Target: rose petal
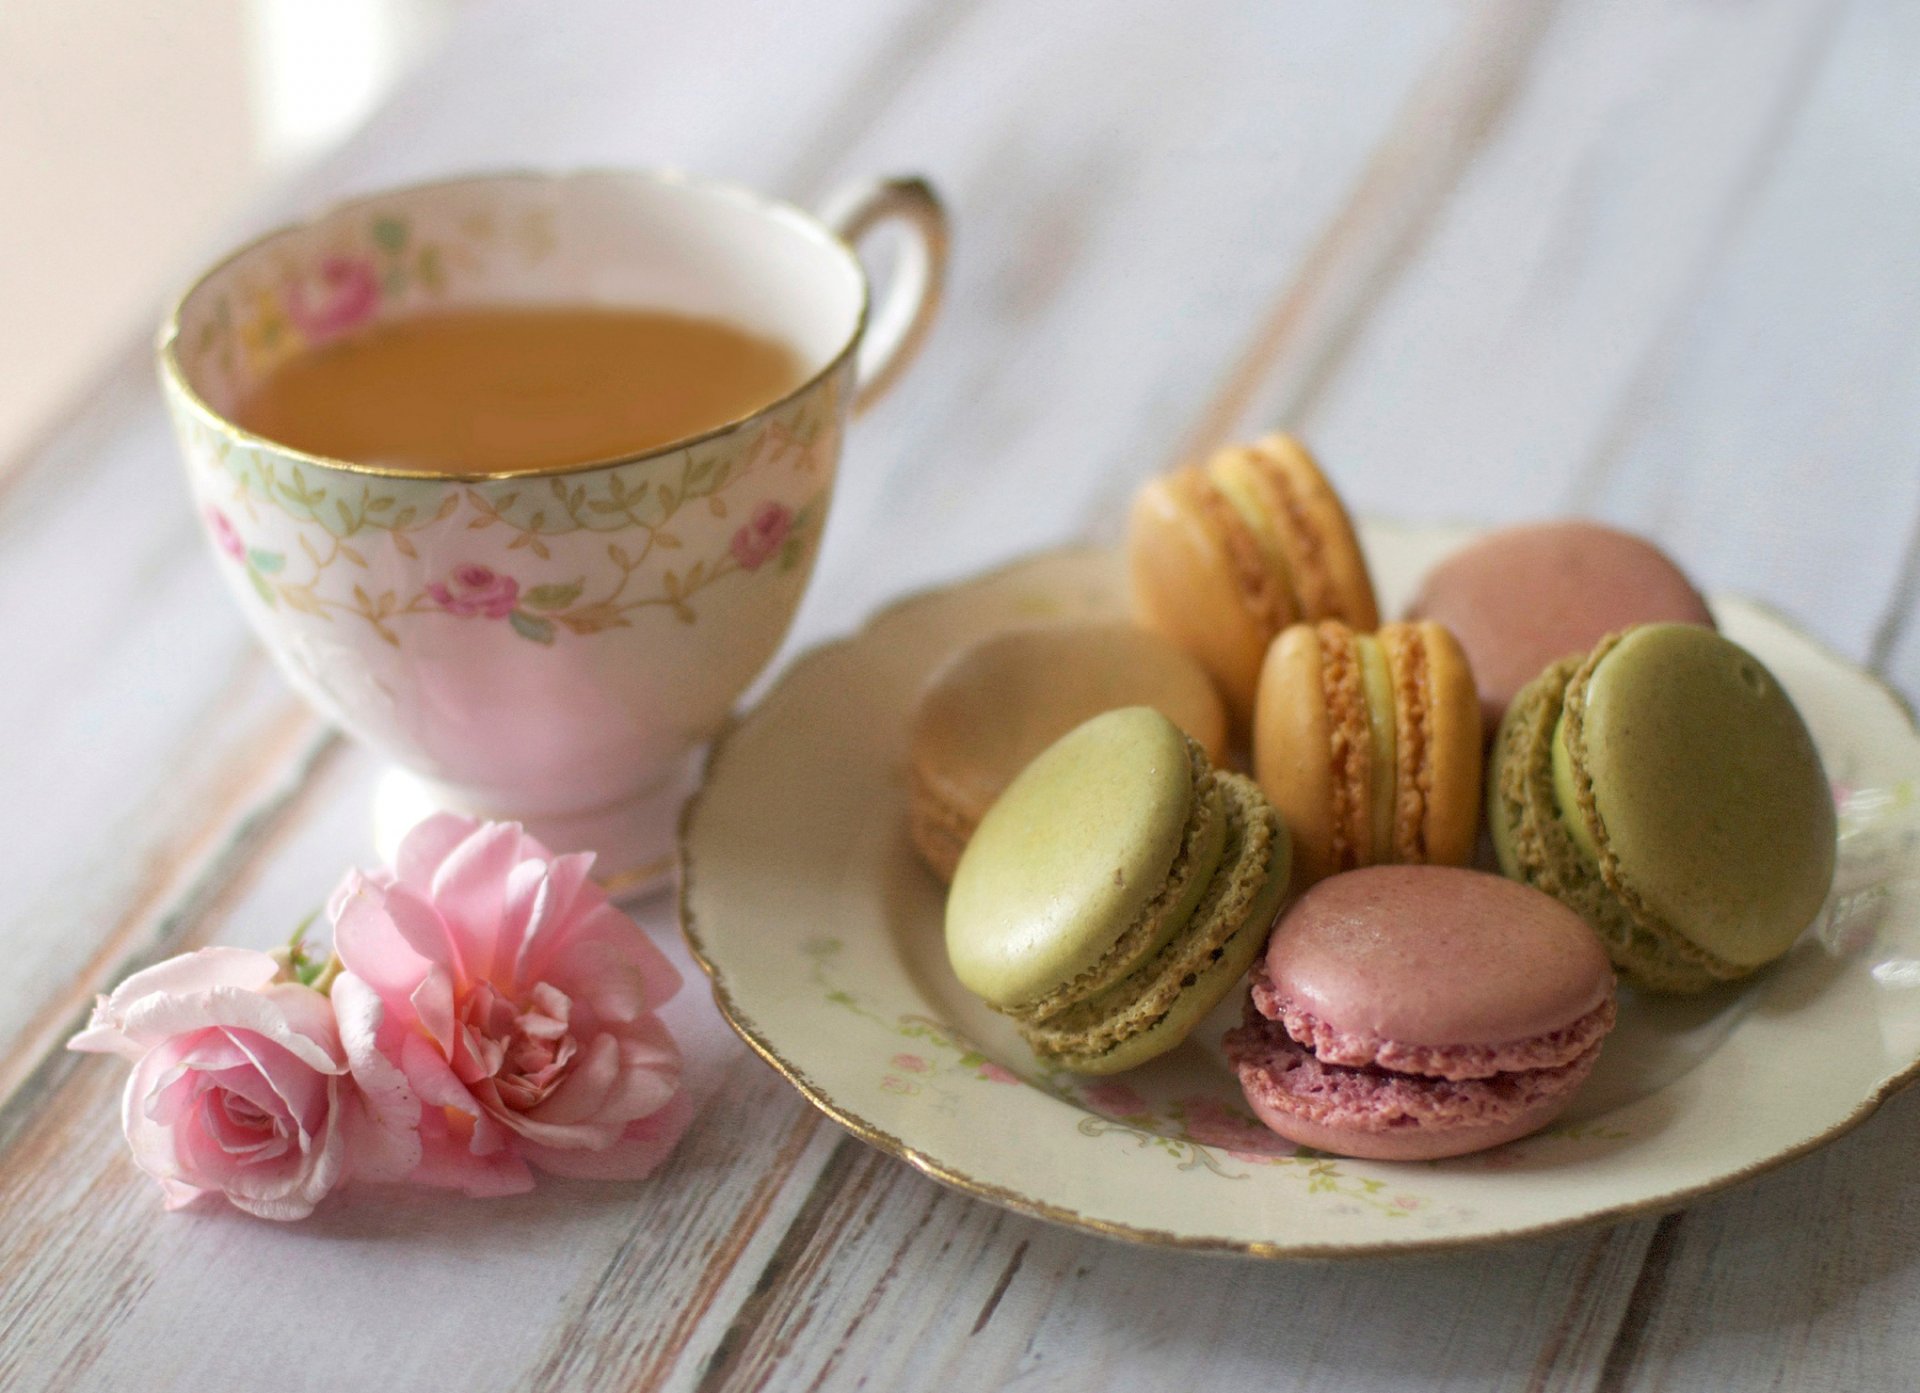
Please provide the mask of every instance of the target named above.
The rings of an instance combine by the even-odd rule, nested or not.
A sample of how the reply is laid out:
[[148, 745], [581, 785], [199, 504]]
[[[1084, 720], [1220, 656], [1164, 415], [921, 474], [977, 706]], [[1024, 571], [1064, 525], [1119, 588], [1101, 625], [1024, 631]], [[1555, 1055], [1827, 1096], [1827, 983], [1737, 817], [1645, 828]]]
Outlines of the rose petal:
[[592, 912], [607, 903], [604, 893], [588, 878], [594, 858], [591, 854], [579, 853], [553, 858], [547, 868], [545, 889], [527, 928], [514, 962], [514, 982], [528, 984], [551, 976], [549, 966], [553, 955], [576, 935]]
[[489, 823], [480, 827], [449, 850], [433, 874], [430, 884], [431, 901], [445, 922], [450, 940], [465, 954], [470, 971], [462, 974], [463, 982], [488, 969], [495, 960], [495, 940], [501, 928], [510, 873], [524, 859], [521, 828], [515, 823]]
[[344, 1133], [351, 1172], [355, 1178], [377, 1181], [401, 1181], [420, 1163], [421, 1146], [418, 1134], [421, 1104], [400, 1069], [376, 1046], [384, 1008], [377, 994], [361, 980], [347, 973], [335, 979], [331, 995], [338, 1019], [339, 1034], [351, 1068], [356, 1095], [351, 1101]]
[[520, 1152], [530, 1164], [549, 1174], [592, 1180], [642, 1180], [651, 1175], [673, 1150], [693, 1116], [693, 1103], [684, 1092], [676, 1094], [657, 1112], [629, 1124], [614, 1143], [600, 1150], [561, 1150], [523, 1141]]
[[279, 971], [279, 964], [268, 954], [238, 948], [210, 947], [174, 957], [129, 976], [108, 995], [97, 998], [89, 1025], [70, 1041], [67, 1048], [82, 1052], [111, 1052], [135, 1060], [164, 1036], [130, 1035], [125, 1016], [135, 1003], [147, 998], [204, 992], [220, 987], [249, 990], [267, 985]]
[[333, 916], [334, 949], [345, 969], [364, 981], [382, 998], [390, 1011], [402, 1005], [432, 964], [411, 947], [395, 925], [388, 907], [389, 896], [400, 892], [401, 886], [383, 886], [355, 873], [335, 898], [336, 910]]
[[[223, 987], [187, 996], [149, 996], [133, 1004], [126, 1016], [128, 1032], [132, 1037], [169, 1041], [213, 1026], [257, 1033], [288, 1051], [309, 1068], [325, 1073], [344, 1073], [344, 1059], [339, 1051], [331, 1014], [320, 994], [307, 987], [291, 986], [257, 991]], [[301, 1020], [297, 1028], [289, 1014]]]

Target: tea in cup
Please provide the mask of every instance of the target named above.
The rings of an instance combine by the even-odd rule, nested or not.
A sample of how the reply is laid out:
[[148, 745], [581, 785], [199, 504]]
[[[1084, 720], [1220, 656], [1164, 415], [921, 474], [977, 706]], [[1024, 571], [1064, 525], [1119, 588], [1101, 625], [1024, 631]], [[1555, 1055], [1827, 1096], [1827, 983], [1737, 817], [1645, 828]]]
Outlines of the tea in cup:
[[[822, 218], [731, 186], [670, 174], [594, 173], [474, 177], [369, 196], [253, 242], [205, 274], [181, 299], [159, 343], [162, 377], [196, 500], [227, 582], [283, 672], [321, 713], [395, 762], [378, 810], [383, 847], [432, 807], [521, 821], [555, 849], [598, 851], [598, 873], [625, 888], [670, 867], [674, 819], [702, 747], [781, 643], [812, 569], [849, 414], [880, 393], [913, 353], [937, 304], [945, 259], [945, 216], [920, 180], [879, 182], [843, 198]], [[905, 252], [871, 322], [868, 279], [850, 243], [886, 221], [903, 226]]]

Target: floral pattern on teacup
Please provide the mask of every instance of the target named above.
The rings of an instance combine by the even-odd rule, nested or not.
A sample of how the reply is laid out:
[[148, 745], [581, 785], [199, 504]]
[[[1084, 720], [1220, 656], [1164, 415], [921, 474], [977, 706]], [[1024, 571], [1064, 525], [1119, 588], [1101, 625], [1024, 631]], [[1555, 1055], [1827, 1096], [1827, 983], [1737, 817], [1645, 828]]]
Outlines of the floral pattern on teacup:
[[698, 597], [729, 578], [794, 573], [809, 564], [823, 524], [830, 479], [815, 480], [837, 447], [843, 382], [833, 378], [752, 428], [744, 450], [731, 438], [581, 474], [448, 484], [445, 480], [368, 476], [316, 466], [247, 444], [183, 411], [180, 416], [210, 538], [241, 570], [254, 595], [269, 608], [284, 606], [322, 621], [358, 620], [393, 647], [405, 647], [405, 628], [424, 619], [504, 621], [514, 634], [539, 645], [629, 628], [646, 612], [661, 612], [686, 625], [699, 622]]

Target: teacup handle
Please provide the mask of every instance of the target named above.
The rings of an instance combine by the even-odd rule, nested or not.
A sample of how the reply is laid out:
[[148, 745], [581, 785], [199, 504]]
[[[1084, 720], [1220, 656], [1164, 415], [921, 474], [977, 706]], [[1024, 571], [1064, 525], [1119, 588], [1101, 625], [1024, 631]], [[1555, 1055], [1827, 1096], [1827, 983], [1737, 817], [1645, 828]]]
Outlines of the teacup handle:
[[897, 220], [905, 226], [899, 262], [873, 310], [857, 357], [854, 411], [863, 413], [893, 382], [917, 352], [939, 306], [945, 282], [949, 240], [946, 211], [931, 187], [920, 177], [875, 180], [845, 188], [828, 198], [819, 218], [851, 247], [880, 224]]

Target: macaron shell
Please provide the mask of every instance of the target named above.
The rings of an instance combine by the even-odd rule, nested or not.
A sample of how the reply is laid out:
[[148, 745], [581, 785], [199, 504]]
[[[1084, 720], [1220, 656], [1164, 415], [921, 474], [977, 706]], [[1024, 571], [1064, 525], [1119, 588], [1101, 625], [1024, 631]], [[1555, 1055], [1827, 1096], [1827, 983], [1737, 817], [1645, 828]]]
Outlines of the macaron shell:
[[1275, 640], [1262, 665], [1253, 730], [1254, 777], [1290, 831], [1293, 851], [1293, 880], [1299, 886], [1322, 879], [1336, 869], [1336, 844], [1341, 835], [1336, 827], [1333, 765], [1330, 759], [1334, 726], [1323, 682], [1325, 664], [1322, 635], [1316, 626], [1303, 624], [1290, 627]]
[[1137, 704], [1157, 709], [1203, 747], [1211, 761], [1223, 760], [1227, 745], [1227, 710], [1204, 671], [1177, 646], [1157, 635], [1125, 623], [1038, 624], [996, 634], [962, 651], [936, 672], [922, 692], [909, 739], [909, 818], [916, 846], [941, 879], [950, 881], [960, 853], [987, 809], [1025, 765], [1058, 738], [1097, 713]]
[[1740, 969], [1750, 969], [1781, 955], [1815, 917], [1831, 885], [1836, 851], [1834, 805], [1819, 754], [1796, 708], [1764, 665], [1736, 644], [1698, 626], [1665, 624], [1636, 627], [1596, 652], [1587, 681], [1568, 692], [1566, 739], [1576, 778], [1593, 793], [1591, 825], [1607, 884], [1641, 917], [1663, 921], [1700, 948]]
[[1503, 874], [1554, 897], [1577, 912], [1597, 934], [1616, 967], [1640, 985], [1659, 991], [1681, 993], [1701, 991], [1730, 973], [1667, 929], [1640, 923], [1608, 887], [1597, 866], [1582, 856], [1557, 805], [1551, 763], [1553, 733], [1562, 711], [1565, 691], [1588, 660], [1578, 656], [1558, 661], [1528, 685], [1509, 706], [1493, 746], [1488, 787], [1488, 818], [1497, 859]]
[[1247, 609], [1243, 585], [1216, 518], [1196, 501], [1194, 473], [1185, 471], [1149, 481], [1134, 498], [1128, 532], [1128, 559], [1134, 609], [1141, 622], [1182, 648], [1208, 672], [1226, 700], [1234, 722], [1244, 727], [1251, 715], [1260, 665], [1273, 631], [1268, 619]]
[[1376, 596], [1364, 555], [1349, 513], [1309, 450], [1296, 438], [1277, 431], [1255, 442], [1251, 449], [1261, 460], [1280, 495], [1289, 525], [1280, 530], [1290, 550], [1290, 567], [1300, 602], [1300, 618], [1309, 621], [1333, 617], [1362, 632], [1378, 627], [1379, 615]]
[[1171, 722], [1148, 708], [1132, 707], [1095, 717], [1060, 739], [1028, 765], [987, 813], [957, 867], [946, 908], [946, 941], [950, 962], [963, 985], [996, 1007], [1014, 1008], [1045, 996], [1098, 965], [1166, 883], [1186, 828], [1194, 792], [1188, 741]]
[[1650, 542], [1616, 529], [1585, 521], [1563, 521], [1517, 526], [1492, 533], [1445, 558], [1426, 576], [1408, 617], [1434, 619], [1452, 630], [1472, 663], [1486, 736], [1491, 738], [1504, 711], [1521, 689], [1548, 665], [1566, 656], [1585, 655], [1604, 635], [1635, 623], [1667, 621], [1713, 626], [1708, 605], [1678, 566]]
[[1265, 966], [1273, 991], [1335, 1030], [1418, 1046], [1488, 1046], [1520, 1041], [1562, 1030], [1603, 1005], [1613, 995], [1613, 970], [1596, 936], [1580, 916], [1553, 898], [1502, 877], [1453, 867], [1379, 866], [1324, 880], [1300, 898], [1283, 916], [1268, 947]]
[[1472, 860], [1481, 810], [1484, 749], [1478, 702], [1469, 661], [1454, 636], [1440, 624], [1430, 623], [1384, 625], [1379, 634], [1396, 677], [1400, 799], [1405, 817], [1396, 820], [1394, 859], [1405, 862], [1461, 866]]

